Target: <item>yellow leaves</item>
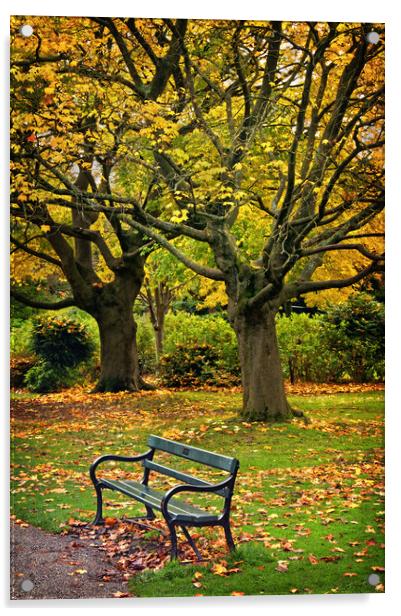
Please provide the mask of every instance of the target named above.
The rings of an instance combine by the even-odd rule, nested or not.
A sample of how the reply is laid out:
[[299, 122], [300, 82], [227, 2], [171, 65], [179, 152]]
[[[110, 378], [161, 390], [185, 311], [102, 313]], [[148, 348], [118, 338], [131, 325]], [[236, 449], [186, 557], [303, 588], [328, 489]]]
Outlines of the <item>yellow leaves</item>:
[[41, 231], [43, 231], [45, 233], [49, 232], [51, 229], [52, 228], [48, 225], [41, 225], [40, 227]]
[[216, 563], [212, 566], [211, 571], [214, 575], [225, 576], [227, 573], [227, 568], [221, 563]]
[[179, 223], [183, 222], [188, 219], [188, 211], [186, 210], [174, 210], [172, 215], [170, 219], [172, 223]]

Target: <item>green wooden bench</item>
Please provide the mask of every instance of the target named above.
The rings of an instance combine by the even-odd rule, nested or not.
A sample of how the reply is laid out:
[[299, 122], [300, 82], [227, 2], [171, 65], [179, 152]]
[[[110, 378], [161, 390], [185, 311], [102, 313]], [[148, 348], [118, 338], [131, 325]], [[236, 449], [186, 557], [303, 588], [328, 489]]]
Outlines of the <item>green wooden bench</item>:
[[[230, 550], [235, 549], [230, 527], [230, 506], [239, 463], [237, 459], [208, 451], [153, 435], [148, 438], [149, 450], [145, 453], [135, 456], [105, 455], [97, 458], [90, 468], [90, 477], [94, 485], [97, 497], [97, 510], [93, 525], [104, 524], [102, 509], [102, 490], [106, 488], [120, 492], [142, 503], [146, 509], [146, 516], [137, 519], [155, 519], [154, 509], [161, 512], [169, 528], [171, 543], [171, 559], [177, 558], [177, 540], [176, 527], [180, 527], [199, 559], [202, 559], [186, 527], [223, 526], [227, 544]], [[114, 480], [96, 476], [96, 469], [102, 462], [110, 461], [141, 462], [144, 468], [143, 476], [140, 482], [126, 479]], [[224, 480], [214, 483], [192, 476], [174, 468], [174, 455], [194, 462], [228, 472]], [[176, 498], [180, 492], [212, 493], [222, 497], [224, 501], [221, 512], [216, 514]], [[148, 485], [151, 472], [153, 472], [172, 477], [182, 482], [165, 492], [157, 491]], [[157, 451], [171, 455], [172, 466], [167, 466], [153, 460]]]

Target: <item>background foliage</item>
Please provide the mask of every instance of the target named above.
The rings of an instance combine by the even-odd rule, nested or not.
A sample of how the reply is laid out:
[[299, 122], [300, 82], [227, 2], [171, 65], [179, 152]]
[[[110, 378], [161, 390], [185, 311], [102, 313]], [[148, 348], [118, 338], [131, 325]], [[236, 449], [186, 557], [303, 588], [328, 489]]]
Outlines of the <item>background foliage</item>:
[[[384, 305], [365, 293], [354, 293], [345, 303], [328, 305], [326, 311], [314, 314], [296, 313], [277, 316], [278, 339], [285, 378], [298, 382], [379, 382], [384, 380]], [[60, 386], [54, 366], [59, 363], [63, 368], [72, 367], [79, 358], [82, 364], [79, 372], [70, 371], [69, 383], [86, 375], [89, 380], [95, 377], [94, 364], [91, 358], [99, 351], [99, 338], [96, 322], [85, 313], [75, 308], [65, 309], [59, 319], [49, 313], [37, 322], [28, 308], [25, 319], [20, 309], [13, 315], [11, 333], [15, 386], [21, 386], [24, 374], [30, 369], [29, 386], [35, 389], [42, 377], [45, 388]], [[164, 353], [159, 376], [165, 386], [235, 385], [241, 383], [237, 344], [234, 331], [221, 313], [199, 314], [178, 310], [166, 314]], [[153, 330], [148, 315], [144, 313], [137, 317], [137, 340], [142, 372], [149, 375], [156, 372], [156, 356]], [[32, 351], [36, 349], [37, 356], [48, 362], [39, 361], [33, 369]], [[44, 376], [49, 363], [53, 364], [50, 375]], [[63, 361], [60, 354], [63, 344], [65, 352]]]

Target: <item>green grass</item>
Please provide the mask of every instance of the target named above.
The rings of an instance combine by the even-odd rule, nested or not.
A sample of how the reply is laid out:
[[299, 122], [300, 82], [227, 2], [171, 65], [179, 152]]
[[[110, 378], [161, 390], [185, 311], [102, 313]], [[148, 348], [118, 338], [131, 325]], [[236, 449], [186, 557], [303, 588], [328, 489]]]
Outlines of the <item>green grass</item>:
[[[132, 454], [145, 450], [147, 435], [153, 433], [238, 457], [241, 465], [233, 502], [232, 520], [238, 551], [227, 558], [222, 547], [219, 558], [228, 560], [226, 568], [240, 569], [230, 574], [216, 575], [206, 567], [196, 568], [173, 563], [156, 572], [148, 571], [131, 579], [131, 589], [138, 596], [226, 595], [235, 591], [250, 594], [378, 592], [367, 580], [376, 567], [384, 567], [383, 476], [383, 392], [292, 397], [290, 402], [309, 416], [311, 423], [307, 426], [300, 420], [271, 426], [239, 421], [237, 414], [242, 399], [237, 393], [203, 391], [170, 393], [157, 391], [146, 394], [86, 395], [82, 390], [41, 397], [18, 396], [14, 399], [15, 413], [12, 450], [12, 510], [15, 517], [54, 533], [65, 529], [70, 518], [90, 521], [94, 515], [95, 497], [88, 475], [88, 466], [98, 455], [110, 452]], [[105, 492], [106, 514], [113, 516], [142, 514], [141, 508], [119, 494]], [[213, 545], [218, 530], [201, 529], [200, 545]], [[193, 585], [194, 573], [197, 569], [202, 573], [200, 589]], [[281, 572], [275, 569], [284, 560], [289, 570]], [[379, 570], [380, 581], [384, 582], [384, 573]], [[117, 467], [111, 467], [110, 473], [118, 473]]]

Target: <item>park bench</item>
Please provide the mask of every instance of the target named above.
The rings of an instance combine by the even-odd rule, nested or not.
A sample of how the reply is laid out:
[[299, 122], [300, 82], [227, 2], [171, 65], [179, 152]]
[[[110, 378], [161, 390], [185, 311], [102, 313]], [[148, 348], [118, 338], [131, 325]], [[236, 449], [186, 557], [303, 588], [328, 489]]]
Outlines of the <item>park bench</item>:
[[[239, 463], [237, 459], [208, 451], [153, 435], [148, 438], [149, 451], [136, 456], [106, 455], [97, 458], [90, 468], [90, 477], [94, 485], [97, 497], [97, 510], [93, 525], [104, 524], [102, 509], [102, 490], [106, 488], [117, 491], [136, 500], [146, 507], [146, 516], [134, 520], [144, 519], [151, 520], [155, 518], [154, 509], [161, 512], [169, 528], [171, 544], [171, 559], [177, 558], [177, 540], [176, 527], [180, 527], [197, 557], [201, 559], [199, 552], [188, 531], [188, 527], [219, 526], [223, 527], [227, 544], [230, 551], [235, 549], [230, 527], [230, 506]], [[110, 460], [125, 462], [141, 462], [144, 469], [141, 482], [126, 479], [114, 480], [96, 476], [96, 469], [102, 463]], [[192, 476], [174, 468], [174, 459], [175, 455], [193, 462], [227, 472], [224, 480], [214, 483]], [[217, 514], [193, 505], [175, 497], [181, 492], [208, 493], [218, 495], [224, 499], [222, 510]], [[151, 471], [179, 480], [184, 483], [178, 484], [164, 492], [156, 490], [148, 485]], [[154, 461], [155, 452], [164, 452], [171, 461], [171, 467]]]

